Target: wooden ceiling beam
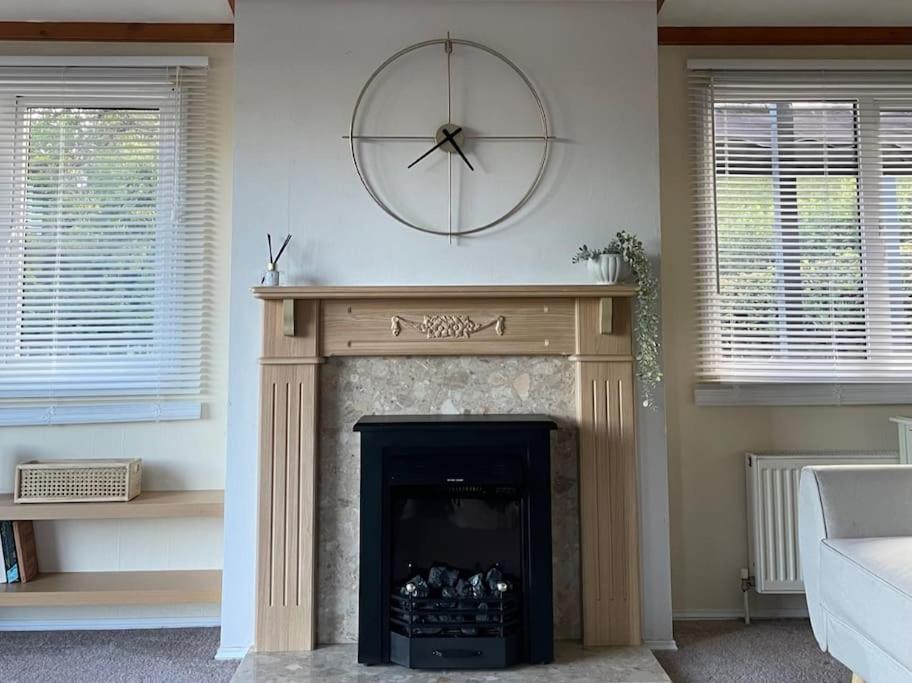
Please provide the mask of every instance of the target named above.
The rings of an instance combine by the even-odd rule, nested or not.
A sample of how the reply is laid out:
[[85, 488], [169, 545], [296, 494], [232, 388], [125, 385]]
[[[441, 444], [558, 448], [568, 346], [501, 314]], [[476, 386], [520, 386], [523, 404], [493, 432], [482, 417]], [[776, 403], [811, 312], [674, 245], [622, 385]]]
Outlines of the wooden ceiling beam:
[[912, 26], [872, 27], [868, 26], [860, 27], [841, 26], [837, 27], [743, 27], [694, 27], [660, 26], [658, 30], [658, 44], [669, 46], [714, 46], [769, 46], [886, 45], [912, 45]]
[[0, 41], [57, 41], [130, 42], [163, 43], [169, 42], [182, 43], [234, 43], [234, 24], [175, 23], [68, 22], [0, 22]]

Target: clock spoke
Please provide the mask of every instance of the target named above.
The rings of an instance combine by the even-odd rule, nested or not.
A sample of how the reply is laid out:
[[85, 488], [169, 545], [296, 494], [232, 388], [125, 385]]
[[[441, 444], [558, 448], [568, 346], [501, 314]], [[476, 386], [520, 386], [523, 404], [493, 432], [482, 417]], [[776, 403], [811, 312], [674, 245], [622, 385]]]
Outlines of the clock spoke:
[[557, 139], [553, 136], [535, 135], [465, 135], [466, 140], [508, 141], [548, 141]]
[[447, 75], [447, 122], [451, 124], [452, 122], [452, 75], [451, 58], [453, 50], [453, 44], [449, 32], [447, 32], [447, 36], [444, 47], [446, 53]]
[[429, 141], [434, 141], [436, 137], [424, 135], [420, 136], [398, 135], [344, 135], [341, 139], [350, 140], [383, 141], [420, 141], [424, 142]]

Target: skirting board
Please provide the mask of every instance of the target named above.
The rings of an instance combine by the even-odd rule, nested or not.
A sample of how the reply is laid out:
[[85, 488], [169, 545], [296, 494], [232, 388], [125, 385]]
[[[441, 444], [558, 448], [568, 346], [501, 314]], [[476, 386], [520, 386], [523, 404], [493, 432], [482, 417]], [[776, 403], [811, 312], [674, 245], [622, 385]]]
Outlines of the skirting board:
[[[743, 619], [743, 610], [732, 609], [730, 610], [685, 610], [673, 612], [673, 620], [682, 621], [717, 620], [724, 620]], [[751, 608], [751, 619], [809, 618], [807, 608], [755, 609]]]
[[677, 651], [678, 647], [675, 640], [644, 640], [643, 645], [654, 651]]
[[248, 646], [220, 646], [214, 658], [216, 660], [239, 660], [244, 658], [250, 649]]
[[47, 620], [33, 619], [0, 619], [0, 632], [7, 631], [107, 630], [126, 630], [149, 629], [206, 627], [220, 627], [220, 616], [206, 617], [189, 616], [184, 617], [97, 618], [69, 619], [51, 619]]

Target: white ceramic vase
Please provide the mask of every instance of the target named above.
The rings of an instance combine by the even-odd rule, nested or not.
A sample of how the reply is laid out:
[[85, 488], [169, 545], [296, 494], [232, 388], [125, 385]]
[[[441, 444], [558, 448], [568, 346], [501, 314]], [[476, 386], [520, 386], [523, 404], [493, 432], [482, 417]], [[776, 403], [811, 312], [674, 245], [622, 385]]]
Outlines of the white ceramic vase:
[[586, 262], [591, 277], [599, 284], [616, 284], [620, 275], [621, 265], [621, 257], [617, 254], [603, 254], [594, 259], [588, 259]]

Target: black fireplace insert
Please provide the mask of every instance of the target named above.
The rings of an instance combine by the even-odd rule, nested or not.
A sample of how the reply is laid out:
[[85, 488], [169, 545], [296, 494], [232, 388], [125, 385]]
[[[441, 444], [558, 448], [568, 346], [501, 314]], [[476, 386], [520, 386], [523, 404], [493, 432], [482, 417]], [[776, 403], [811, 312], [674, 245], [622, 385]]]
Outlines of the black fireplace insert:
[[550, 431], [557, 427], [549, 417], [537, 415], [489, 415], [481, 416], [365, 416], [353, 428], [361, 434], [361, 518], [358, 662], [368, 664], [392, 662], [415, 668], [501, 668], [520, 662], [543, 663], [553, 660], [550, 488]]

